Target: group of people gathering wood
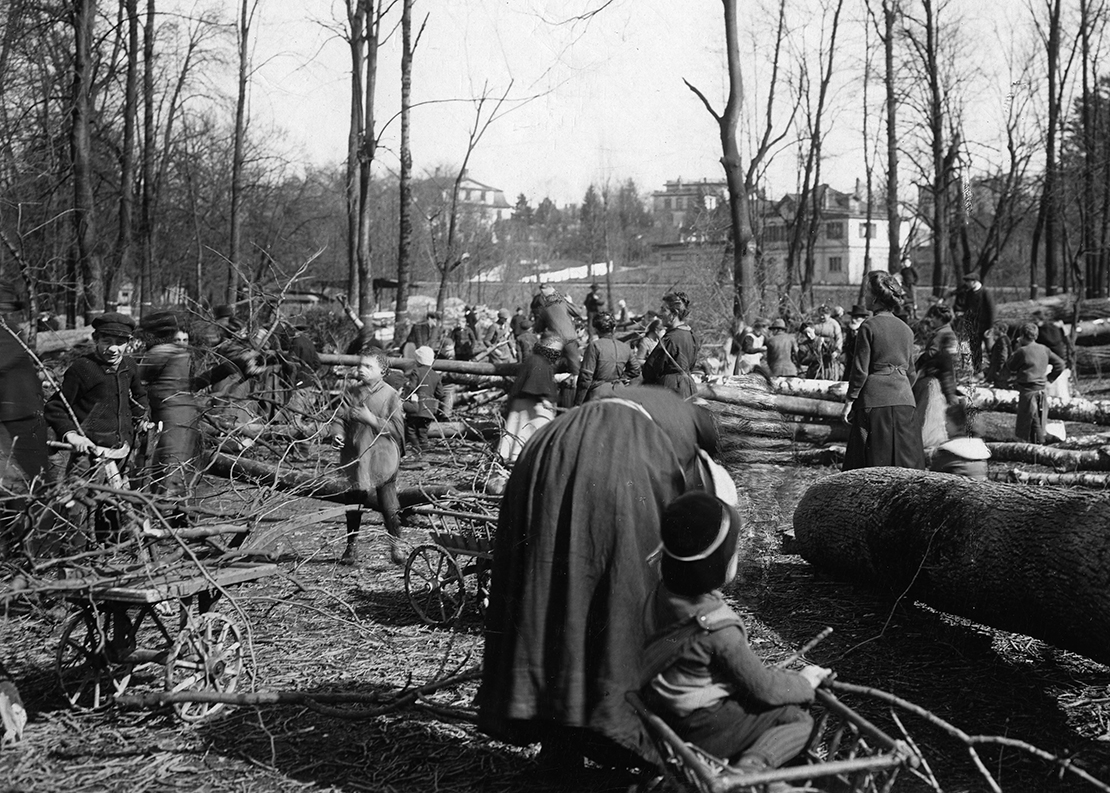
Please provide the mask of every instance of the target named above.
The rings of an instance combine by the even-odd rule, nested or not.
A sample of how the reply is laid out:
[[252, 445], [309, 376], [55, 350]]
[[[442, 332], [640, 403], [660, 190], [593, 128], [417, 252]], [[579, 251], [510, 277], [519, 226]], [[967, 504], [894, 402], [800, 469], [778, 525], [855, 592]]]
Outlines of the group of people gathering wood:
[[[496, 532], [478, 709], [478, 727], [495, 738], [518, 744], [540, 742], [544, 768], [576, 772], [586, 758], [630, 767], [659, 762], [643, 724], [626, 697], [634, 691], [683, 738], [751, 773], [776, 768], [801, 753], [813, 726], [807, 707], [829, 670], [809, 665], [797, 671], [768, 667], [752, 652], [742, 620], [725, 602], [720, 590], [737, 577], [739, 540], [744, 524], [733, 479], [715, 460], [719, 441], [714, 415], [694, 400], [701, 345], [690, 324], [691, 298], [680, 289], [663, 294], [657, 313], [631, 339], [617, 336], [630, 322], [625, 305], [609, 312], [594, 288], [584, 316], [550, 285], [543, 285], [527, 312], [502, 312], [482, 334], [474, 311], [448, 335], [433, 313], [412, 328], [402, 347], [415, 364], [399, 373], [366, 327], [346, 349], [360, 360], [325, 428], [351, 488], [343, 564], [358, 565], [361, 509], [371, 504], [383, 514], [392, 562], [403, 562], [397, 480], [402, 455], [424, 448], [428, 425], [447, 401], [435, 358], [506, 356], [521, 363], [507, 397], [505, 429], [497, 451], [509, 469]], [[279, 357], [269, 347], [274, 327], [249, 336], [227, 311], [217, 311], [222, 363], [193, 377], [177, 316], [167, 311], [142, 319], [145, 348], [136, 360], [128, 355], [137, 323], [115, 312], [94, 319], [93, 349], [73, 363], [45, 405], [35, 363], [12, 328], [22, 302], [10, 286], [0, 285], [0, 313], [10, 318], [0, 329], [0, 483], [22, 482], [30, 489], [46, 475], [47, 424], [70, 452], [69, 466], [102, 464], [106, 450], [134, 444], [136, 429], [160, 423], [153, 485], [168, 493], [179, 487], [168, 473], [196, 454], [195, 389], [207, 389], [230, 410], [242, 409], [244, 382], [281, 373], [268, 400], [274, 409], [286, 408], [313, 375], [315, 350], [293, 327]], [[868, 274], [865, 305], [852, 308], [846, 328], [824, 310], [797, 341], [781, 321], [759, 324], [736, 340], [737, 369], [782, 374], [787, 361], [849, 384], [844, 416], [852, 427], [844, 468], [885, 465], [924, 468], [924, 420], [936, 398], [954, 434], [965, 409], [954, 386], [958, 343], [951, 310], [937, 305], [926, 315], [931, 331], [919, 356], [911, 328], [899, 314], [906, 300], [902, 284], [886, 272]], [[1035, 324], [1006, 363], [1024, 392], [1018, 428], [1034, 437], [1044, 429], [1044, 387], [1064, 369], [1059, 356], [1038, 342]], [[808, 360], [797, 351], [817, 338], [837, 355]], [[977, 460], [950, 448], [951, 466], [973, 473]], [[95, 522], [91, 542], [102, 541], [112, 526]], [[580, 340], [576, 320], [588, 323], [587, 338]]]
[[967, 403], [960, 395], [956, 381], [1014, 387], [1020, 392], [1015, 434], [1022, 441], [1045, 443], [1048, 424], [1048, 396], [1068, 397], [1074, 350], [1060, 324], [1047, 321], [1042, 311], [1020, 324], [997, 322], [994, 300], [975, 272], [967, 275], [951, 306], [943, 301], [933, 304], [916, 324], [910, 317], [903, 280], [883, 271], [872, 271], [866, 280], [864, 305], [855, 305], [849, 314], [821, 305], [813, 322], [803, 322], [796, 334], [789, 333], [783, 318], [769, 323], [759, 318], [730, 341], [737, 352], [733, 372], [760, 370], [771, 376], [795, 376], [848, 381], [848, 397], [843, 416], [851, 427], [844, 469], [883, 465], [925, 468], [925, 449], [934, 449], [932, 468], [985, 478], [988, 451], [969, 426]]

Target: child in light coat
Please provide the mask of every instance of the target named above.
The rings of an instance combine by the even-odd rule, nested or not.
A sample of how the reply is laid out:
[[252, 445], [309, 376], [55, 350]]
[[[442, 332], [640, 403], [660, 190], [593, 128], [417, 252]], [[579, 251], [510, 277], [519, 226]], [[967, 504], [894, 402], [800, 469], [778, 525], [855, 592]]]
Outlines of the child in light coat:
[[332, 444], [340, 450], [340, 464], [351, 486], [350, 501], [359, 505], [358, 509], [346, 512], [347, 532], [347, 546], [341, 558], [341, 564], [356, 566], [359, 557], [358, 538], [363, 508], [370, 492], [374, 492], [389, 538], [391, 560], [399, 565], [406, 560], [399, 546], [401, 535], [400, 509], [396, 478], [404, 448], [404, 416], [401, 400], [396, 390], [383, 380], [389, 362], [383, 350], [372, 350], [361, 357], [357, 372], [358, 379], [345, 394], [344, 403], [330, 429]]

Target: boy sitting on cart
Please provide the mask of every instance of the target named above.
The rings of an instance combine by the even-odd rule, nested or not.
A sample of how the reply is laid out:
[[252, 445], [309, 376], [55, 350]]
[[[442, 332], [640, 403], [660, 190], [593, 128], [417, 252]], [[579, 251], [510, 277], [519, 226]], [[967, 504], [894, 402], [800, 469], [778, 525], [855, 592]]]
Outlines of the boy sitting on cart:
[[803, 707], [813, 701], [815, 689], [831, 670], [811, 665], [798, 672], [766, 667], [749, 646], [743, 622], [725, 602], [719, 589], [737, 578], [737, 538], [743, 522], [736, 510], [716, 497], [700, 491], [681, 495], [664, 510], [661, 523], [662, 549], [662, 581], [646, 603], [645, 616], [648, 639], [645, 647], [643, 701], [670, 726], [680, 738], [715, 756], [730, 761], [734, 768], [753, 773], [776, 768], [801, 753], [810, 735], [814, 720]]
[[341, 559], [341, 564], [353, 566], [359, 562], [358, 535], [361, 523], [363, 507], [371, 490], [377, 495], [377, 508], [381, 511], [389, 539], [391, 561], [403, 565], [405, 557], [399, 546], [401, 535], [400, 507], [396, 479], [404, 446], [404, 415], [399, 393], [383, 380], [388, 367], [388, 359], [381, 349], [372, 349], [361, 357], [356, 382], [350, 386], [344, 397], [344, 402], [329, 432], [333, 445], [340, 450], [340, 463], [351, 486], [350, 501], [359, 507], [346, 513], [347, 543]]

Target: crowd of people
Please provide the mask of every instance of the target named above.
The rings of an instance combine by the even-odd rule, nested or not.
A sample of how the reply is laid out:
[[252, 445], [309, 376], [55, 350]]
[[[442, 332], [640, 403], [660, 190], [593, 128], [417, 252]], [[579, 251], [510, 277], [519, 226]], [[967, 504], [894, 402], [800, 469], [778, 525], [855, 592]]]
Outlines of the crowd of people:
[[[727, 370], [735, 373], [761, 371], [768, 375], [846, 381], [849, 385], [845, 418], [853, 427], [846, 468], [892, 464], [918, 468], [924, 465], [923, 449], [935, 449], [955, 439], [948, 427], [968, 425], [967, 405], [958, 388], [959, 383], [1018, 389], [1020, 397], [1014, 435], [1020, 440], [1044, 444], [1048, 431], [1047, 396], [1069, 397], [1075, 353], [1061, 322], [1051, 320], [1039, 309], [1024, 322], [998, 321], [993, 297], [974, 272], [944, 300], [933, 302], [918, 321], [905, 276], [876, 271], [867, 278], [865, 303], [845, 313], [841, 307], [818, 306], [811, 317], [790, 328], [784, 319], [756, 319], [726, 343]], [[913, 426], [912, 437], [902, 435]]]
[[[449, 393], [434, 365], [437, 358], [519, 364], [506, 400], [504, 430], [495, 451], [508, 470], [495, 538], [478, 709], [478, 727], [495, 738], [518, 744], [540, 742], [544, 768], [577, 772], [585, 759], [631, 767], [658, 759], [627, 695], [634, 691], [684, 739], [751, 772], [776, 768], [800, 753], [813, 727], [806, 707], [830, 670], [810, 665], [798, 671], [767, 668], [752, 651], [742, 620], [724, 601], [720, 590], [736, 578], [743, 520], [733, 479], [714, 459], [719, 441], [713, 414], [692, 398], [703, 359], [701, 341], [691, 326], [692, 299], [682, 290], [669, 291], [635, 326], [623, 300], [610, 310], [595, 284], [581, 309], [549, 285], [542, 286], [528, 308], [502, 309], [486, 324], [472, 308], [450, 329], [434, 311], [412, 326], [398, 349], [411, 364], [392, 363], [370, 329], [363, 328], [345, 349], [359, 360], [325, 429], [350, 487], [342, 565], [359, 565], [362, 510], [373, 507], [383, 515], [392, 562], [403, 562], [397, 480], [402, 458], [426, 451], [430, 422], [450, 411]], [[150, 468], [154, 493], [186, 495], [198, 446], [198, 391], [235, 423], [248, 403], [272, 417], [311, 414], [306, 392], [317, 391], [319, 360], [302, 322], [276, 320], [252, 334], [226, 306], [213, 312], [215, 365], [195, 373], [181, 316], [163, 311], [136, 321], [112, 312], [93, 319], [93, 349], [70, 364], [54, 394], [45, 400], [34, 363], [15, 331], [24, 303], [8, 283], [0, 288], [0, 477], [8, 490], [28, 493], [48, 477], [47, 428], [67, 453], [66, 471], [87, 476], [100, 466], [126, 471], [127, 457], [138, 432], [157, 432]], [[975, 378], [1011, 378], [1022, 395], [1016, 430], [1023, 439], [1044, 440], [1047, 385], [1065, 375], [1068, 360], [1056, 350], [1063, 337], [1045, 318], [1022, 325], [1015, 339], [999, 330], [989, 293], [972, 277], [951, 307], [938, 302], [911, 328], [904, 281], [880, 271], [868, 274], [864, 302], [847, 312], [823, 306], [794, 329], [782, 318], [756, 321], [729, 340], [731, 372], [847, 380], [844, 419], [851, 427], [844, 469], [890, 465], [924, 469], [926, 445], [934, 448], [933, 468], [985, 479], [987, 448], [975, 437], [956, 376], [965, 357]], [[119, 520], [101, 504], [95, 514], [69, 516], [90, 543], [105, 543]], [[16, 541], [11, 507], [0, 518], [0, 554], [10, 554]]]

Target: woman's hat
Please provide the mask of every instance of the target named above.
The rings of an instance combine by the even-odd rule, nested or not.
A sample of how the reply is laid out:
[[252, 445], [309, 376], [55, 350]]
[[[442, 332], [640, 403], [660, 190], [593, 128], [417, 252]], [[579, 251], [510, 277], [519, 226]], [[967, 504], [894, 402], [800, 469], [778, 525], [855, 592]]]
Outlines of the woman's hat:
[[663, 580], [668, 589], [677, 594], [688, 596], [695, 596], [709, 592], [726, 584], [729, 565], [736, 551], [742, 519], [737, 511], [720, 499], [705, 492], [695, 491], [683, 495], [674, 500], [664, 510], [661, 522], [661, 534], [663, 546], [661, 569]]
[[414, 356], [418, 364], [425, 366], [431, 366], [435, 358], [434, 350], [428, 346], [417, 347], [414, 353]]

